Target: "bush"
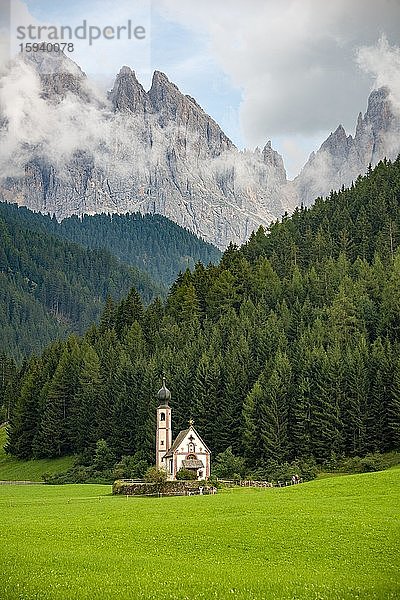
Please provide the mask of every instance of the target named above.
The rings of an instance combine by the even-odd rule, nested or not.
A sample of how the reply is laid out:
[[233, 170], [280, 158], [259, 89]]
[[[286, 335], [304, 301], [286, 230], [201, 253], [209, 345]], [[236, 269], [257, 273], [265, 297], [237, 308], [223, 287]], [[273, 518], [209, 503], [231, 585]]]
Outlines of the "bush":
[[159, 469], [154, 466], [149, 468], [146, 472], [145, 476], [145, 480], [147, 483], [151, 483], [155, 484], [157, 491], [161, 492], [167, 480], [167, 472], [163, 469]]
[[244, 477], [245, 471], [245, 462], [243, 458], [238, 456], [235, 456], [232, 451], [232, 447], [228, 447], [225, 451], [217, 455], [216, 460], [213, 466], [213, 475], [221, 479], [240, 479]]
[[143, 459], [139, 453], [135, 453], [132, 457], [131, 455], [123, 456], [119, 462], [115, 465], [114, 470], [114, 478], [117, 479], [143, 479], [149, 467], [147, 461]]
[[112, 469], [115, 463], [116, 458], [113, 452], [110, 448], [105, 440], [101, 439], [96, 442], [96, 448], [94, 457], [93, 461], [93, 465], [97, 471], [103, 471], [108, 469]]
[[111, 470], [98, 471], [93, 468], [95, 467], [87, 467], [80, 465], [76, 465], [67, 471], [51, 475], [46, 473], [42, 475], [42, 478], [45, 483], [55, 485], [75, 483], [109, 484], [111, 484], [114, 480], [113, 474]]
[[342, 473], [353, 474], [379, 471], [384, 470], [399, 463], [400, 455], [394, 452], [386, 454], [375, 452], [362, 457], [357, 456], [351, 457], [333, 457], [323, 465], [323, 468], [328, 471], [336, 471]]
[[177, 472], [176, 476], [176, 480], [196, 480], [197, 478], [196, 472], [192, 470], [186, 469], [181, 469]]
[[301, 459], [290, 462], [279, 463], [276, 461], [269, 461], [265, 463], [257, 469], [248, 474], [246, 478], [257, 480], [262, 480], [271, 482], [276, 481], [290, 481], [293, 475], [297, 475], [304, 481], [308, 481], [316, 478], [318, 471], [315, 462], [311, 459], [308, 460]]

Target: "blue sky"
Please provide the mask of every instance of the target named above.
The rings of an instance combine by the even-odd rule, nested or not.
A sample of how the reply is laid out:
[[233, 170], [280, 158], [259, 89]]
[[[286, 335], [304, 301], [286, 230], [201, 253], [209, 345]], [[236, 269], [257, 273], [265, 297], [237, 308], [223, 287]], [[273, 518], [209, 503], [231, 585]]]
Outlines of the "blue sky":
[[[12, 0], [11, 38], [17, 51], [14, 28], [19, 24], [31, 22], [41, 24], [78, 26], [85, 18], [88, 23], [102, 27], [122, 25], [130, 18], [135, 25], [144, 25], [148, 34], [146, 40], [99, 40], [89, 47], [87, 41], [75, 43], [75, 50], [71, 58], [103, 88], [110, 88], [119, 69], [124, 63], [134, 69], [145, 88], [149, 87], [153, 70], [161, 70], [185, 93], [190, 94], [218, 123], [239, 148], [262, 146], [271, 138], [273, 145], [283, 156], [290, 177], [296, 175], [310, 153], [341, 123], [352, 134], [358, 112], [365, 111], [368, 94], [377, 81], [386, 84], [392, 83], [394, 69], [387, 64], [398, 59], [398, 24], [400, 20], [400, 3], [396, 0], [337, 0], [327, 3], [315, 0], [158, 0], [25, 0]], [[388, 44], [379, 46], [379, 37], [386, 36]]]

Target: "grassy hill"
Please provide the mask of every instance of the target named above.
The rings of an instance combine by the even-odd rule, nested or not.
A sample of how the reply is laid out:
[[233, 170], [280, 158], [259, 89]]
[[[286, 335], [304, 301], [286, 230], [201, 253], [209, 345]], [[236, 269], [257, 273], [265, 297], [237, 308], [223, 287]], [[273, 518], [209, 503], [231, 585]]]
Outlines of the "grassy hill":
[[400, 596], [399, 563], [399, 468], [383, 472], [327, 479], [282, 489], [240, 489], [215, 495], [152, 499], [111, 497], [109, 486], [0, 486], [0, 508], [2, 516], [0, 535], [0, 571], [2, 575], [2, 599], [7, 600], [39, 598], [43, 600], [92, 600], [96, 598], [178, 600], [242, 599], [351, 600], [355, 598], [367, 600], [395, 599]]
[[72, 466], [73, 457], [63, 457], [55, 459], [46, 459], [23, 461], [10, 456], [5, 453], [4, 448], [6, 441], [6, 429], [4, 425], [0, 427], [0, 480], [16, 480], [41, 481], [42, 474], [47, 473], [53, 474], [67, 470]]

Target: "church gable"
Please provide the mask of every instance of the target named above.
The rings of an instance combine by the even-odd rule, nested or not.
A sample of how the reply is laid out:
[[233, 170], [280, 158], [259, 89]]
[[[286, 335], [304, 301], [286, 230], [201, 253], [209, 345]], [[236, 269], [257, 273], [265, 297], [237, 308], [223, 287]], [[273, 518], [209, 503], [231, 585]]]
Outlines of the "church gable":
[[174, 478], [181, 469], [195, 471], [198, 479], [207, 479], [210, 475], [210, 452], [207, 446], [191, 424], [188, 429], [181, 431], [178, 435], [169, 453], [167, 461], [170, 466], [170, 471]]
[[211, 453], [208, 448], [192, 425], [187, 430], [181, 431], [177, 437], [170, 451], [174, 454], [201, 454], [203, 455]]

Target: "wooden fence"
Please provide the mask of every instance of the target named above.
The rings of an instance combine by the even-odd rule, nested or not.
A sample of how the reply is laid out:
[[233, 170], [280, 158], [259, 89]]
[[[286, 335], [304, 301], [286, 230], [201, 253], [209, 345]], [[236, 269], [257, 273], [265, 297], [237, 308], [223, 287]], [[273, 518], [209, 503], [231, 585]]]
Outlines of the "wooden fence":
[[222, 484], [227, 487], [237, 487], [235, 486], [246, 487], [268, 488], [277, 487], [284, 487], [298, 484], [304, 482], [300, 477], [297, 481], [292, 480], [280, 481], [273, 482], [254, 480], [226, 480], [218, 479], [218, 482]]

